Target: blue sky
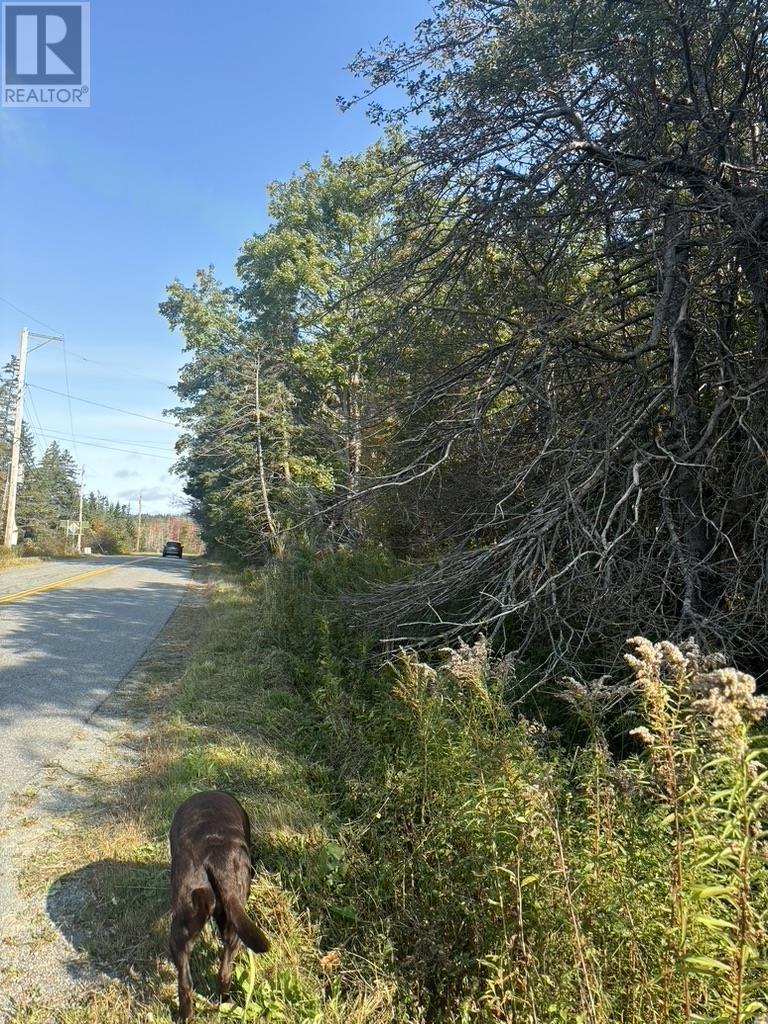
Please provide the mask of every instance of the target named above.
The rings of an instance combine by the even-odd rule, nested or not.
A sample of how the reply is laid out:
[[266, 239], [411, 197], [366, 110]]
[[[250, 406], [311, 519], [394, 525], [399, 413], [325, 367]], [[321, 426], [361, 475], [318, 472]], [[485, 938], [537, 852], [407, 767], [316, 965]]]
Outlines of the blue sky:
[[[219, 277], [231, 281], [236, 254], [244, 238], [266, 226], [265, 187], [270, 181], [287, 177], [303, 162], [316, 162], [325, 150], [336, 156], [362, 149], [378, 136], [360, 108], [340, 114], [335, 97], [354, 93], [359, 84], [343, 69], [358, 51], [385, 37], [408, 40], [416, 23], [430, 13], [427, 0], [160, 0], [92, 0], [92, 107], [85, 110], [0, 109], [0, 358], [4, 363], [15, 349], [20, 328], [63, 333], [67, 346], [45, 345], [29, 357], [27, 418], [40, 444], [74, 435], [78, 442], [62, 441], [86, 467], [86, 486], [128, 502], [142, 490], [149, 511], [166, 511], [183, 495], [181, 482], [169, 474], [176, 430], [156, 420], [175, 401], [168, 390], [183, 359], [178, 336], [171, 335], [156, 310], [167, 283], [176, 277], [190, 283], [196, 269], [214, 262]], [[68, 389], [73, 396], [148, 417], [140, 418], [49, 393]]]

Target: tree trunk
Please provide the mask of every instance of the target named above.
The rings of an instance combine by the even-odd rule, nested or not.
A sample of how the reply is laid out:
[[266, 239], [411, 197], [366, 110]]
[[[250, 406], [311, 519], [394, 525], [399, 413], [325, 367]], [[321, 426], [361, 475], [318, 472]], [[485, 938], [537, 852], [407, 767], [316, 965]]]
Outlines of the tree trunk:
[[682, 620], [687, 621], [701, 609], [705, 597], [703, 583], [706, 572], [705, 560], [708, 549], [706, 519], [700, 507], [700, 473], [692, 463], [692, 452], [701, 437], [701, 413], [699, 405], [699, 373], [697, 359], [695, 330], [689, 318], [690, 282], [688, 276], [689, 226], [681, 213], [673, 208], [667, 213], [665, 227], [665, 275], [667, 279], [669, 300], [666, 318], [671, 382], [671, 408], [673, 431], [668, 450], [673, 462], [670, 491], [671, 507], [684, 582], [681, 613]]
[[749, 235], [737, 249], [744, 276], [749, 287], [753, 303], [756, 321], [756, 332], [753, 359], [755, 376], [759, 379], [765, 376], [768, 371], [768, 279], [766, 273], [766, 262], [768, 255], [768, 214], [763, 214], [753, 220]]
[[360, 489], [363, 447], [362, 438], [361, 366], [358, 357], [357, 365], [350, 378], [348, 412], [348, 452], [349, 486], [352, 495], [356, 495]]
[[257, 353], [256, 362], [255, 395], [256, 407], [255, 413], [256, 419], [256, 434], [258, 467], [264, 511], [269, 533], [274, 538], [278, 533], [271, 511], [268, 490], [266, 470], [263, 451], [262, 434], [262, 415], [260, 386], [261, 364], [261, 356]]

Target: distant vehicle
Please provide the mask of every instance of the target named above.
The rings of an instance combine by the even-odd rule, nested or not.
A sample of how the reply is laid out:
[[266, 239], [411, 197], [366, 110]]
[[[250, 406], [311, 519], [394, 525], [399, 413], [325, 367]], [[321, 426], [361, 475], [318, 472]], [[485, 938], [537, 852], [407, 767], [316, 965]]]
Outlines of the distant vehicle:
[[177, 542], [169, 541], [165, 543], [162, 553], [162, 557], [175, 556], [182, 558], [183, 550], [182, 545]]

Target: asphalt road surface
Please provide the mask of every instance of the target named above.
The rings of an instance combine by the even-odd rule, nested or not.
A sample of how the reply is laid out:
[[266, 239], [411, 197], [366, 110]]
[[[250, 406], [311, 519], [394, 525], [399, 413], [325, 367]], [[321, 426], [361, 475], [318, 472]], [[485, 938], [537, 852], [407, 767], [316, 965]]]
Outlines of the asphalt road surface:
[[[24, 788], [46, 764], [61, 761], [75, 730], [114, 689], [144, 653], [177, 606], [190, 579], [188, 562], [174, 558], [115, 556], [79, 561], [48, 562], [0, 573], [0, 812], [11, 793]], [[24, 596], [26, 592], [43, 587], [48, 589]]]

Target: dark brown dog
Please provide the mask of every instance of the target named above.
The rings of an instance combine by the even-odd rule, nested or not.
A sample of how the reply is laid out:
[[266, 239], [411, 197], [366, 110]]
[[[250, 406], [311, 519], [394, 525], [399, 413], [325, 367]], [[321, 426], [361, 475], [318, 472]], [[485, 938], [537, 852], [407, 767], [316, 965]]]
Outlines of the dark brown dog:
[[186, 800], [175, 813], [170, 830], [172, 917], [170, 933], [170, 950], [178, 973], [179, 1019], [186, 1022], [192, 1014], [192, 980], [189, 965], [190, 948], [210, 916], [214, 916], [224, 946], [219, 974], [219, 991], [221, 998], [226, 995], [231, 981], [232, 961], [240, 940], [254, 952], [263, 953], [270, 947], [267, 937], [247, 916], [244, 909], [253, 875], [250, 853], [250, 823], [246, 813], [237, 800], [223, 792], [210, 791], [197, 794]]

